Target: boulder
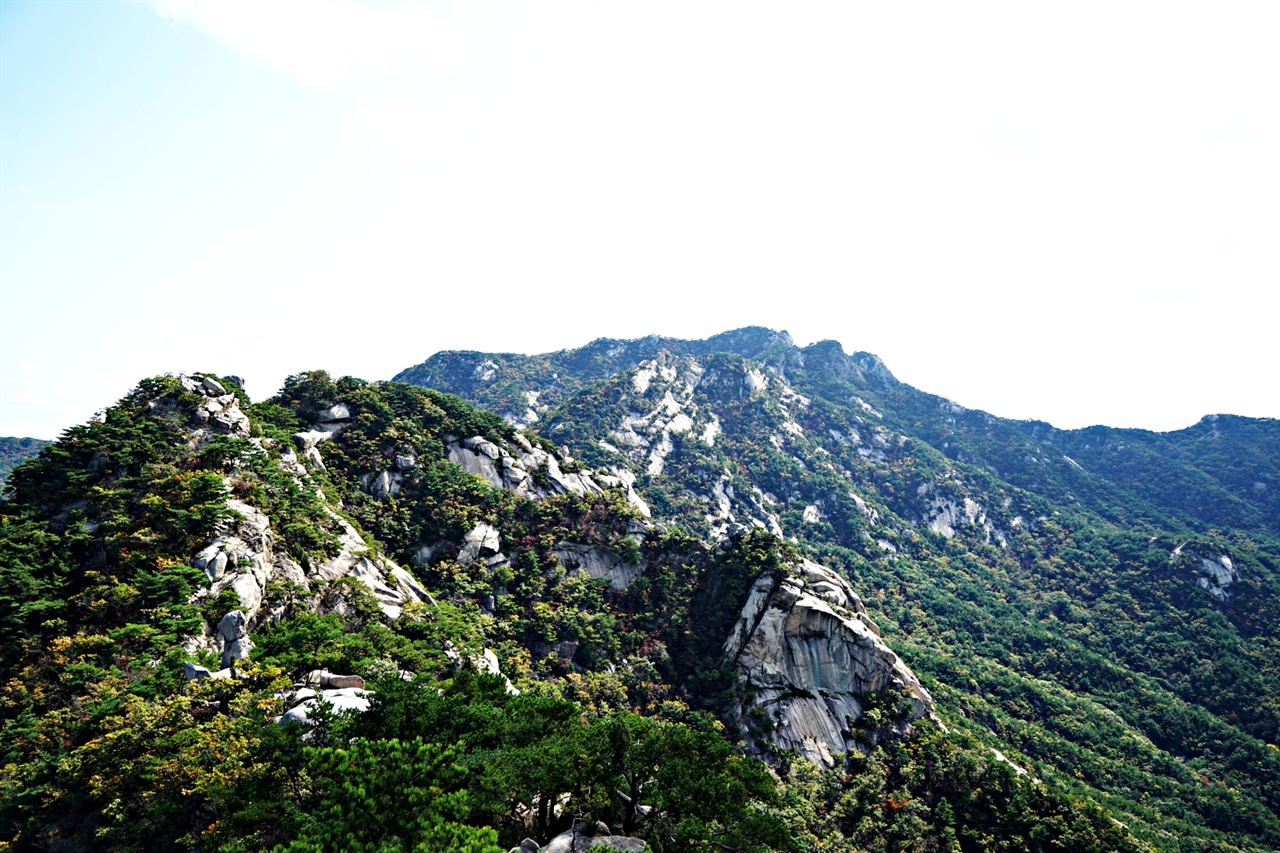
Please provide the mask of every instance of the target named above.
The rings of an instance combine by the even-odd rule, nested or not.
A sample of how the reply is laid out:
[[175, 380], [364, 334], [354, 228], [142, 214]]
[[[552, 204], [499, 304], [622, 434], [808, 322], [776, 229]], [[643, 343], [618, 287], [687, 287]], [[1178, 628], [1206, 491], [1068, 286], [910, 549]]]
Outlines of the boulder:
[[246, 632], [247, 620], [246, 614], [239, 610], [232, 610], [223, 616], [219, 622], [218, 629], [220, 635], [225, 642], [232, 642], [245, 636]]
[[205, 667], [189, 662], [185, 662], [183, 667], [187, 681], [208, 679], [214, 674]]
[[380, 501], [389, 496], [397, 496], [400, 492], [403, 475], [389, 470], [384, 470], [380, 472], [364, 474], [360, 479], [361, 484], [376, 499]]
[[229, 679], [233, 678], [248, 679], [248, 675], [242, 672], [236, 672], [229, 668], [225, 668], [213, 672], [202, 666], [189, 662], [184, 662], [184, 673], [188, 681], [212, 679]]
[[248, 660], [253, 646], [252, 641], [246, 636], [227, 644], [223, 651], [221, 661], [223, 668], [231, 668], [236, 661]]
[[192, 560], [192, 567], [203, 570], [211, 583], [219, 581], [225, 575], [229, 560], [228, 554], [223, 550], [223, 543], [216, 541], [197, 554]]
[[208, 398], [195, 412], [197, 420], [212, 427], [215, 431], [246, 439], [250, 434], [250, 423], [248, 417], [240, 410], [237, 398], [229, 393], [221, 396]]
[[1229, 601], [1233, 596], [1232, 586], [1238, 579], [1237, 570], [1229, 556], [1220, 554], [1210, 554], [1206, 556], [1197, 554], [1198, 562], [1196, 569], [1198, 576], [1196, 580], [1198, 586], [1219, 602]]
[[236, 593], [245, 611], [257, 614], [261, 607], [264, 587], [264, 583], [253, 572], [240, 572], [230, 577], [230, 586]]
[[[595, 849], [639, 852], [645, 850], [647, 846], [644, 840], [632, 837], [604, 834], [597, 834], [597, 827], [581, 821], [572, 828], [550, 840], [544, 847], [530, 849], [539, 850], [543, 853], [575, 853], [586, 850]], [[522, 853], [526, 853], [522, 843], [522, 847], [517, 849]], [[608, 828], [600, 825], [606, 832]]]
[[318, 413], [317, 421], [322, 424], [348, 420], [352, 417], [348, 407], [342, 403], [338, 403]]
[[496, 555], [500, 548], [500, 538], [498, 530], [491, 525], [481, 522], [476, 525], [466, 536], [463, 544], [458, 554], [457, 561], [464, 565], [470, 564], [481, 558], [487, 558]]
[[318, 695], [305, 700], [284, 713], [278, 723], [295, 722], [306, 725], [310, 723], [310, 715], [319, 703], [323, 703], [329, 706], [333, 712], [353, 711], [361, 713], [368, 710], [370, 704], [369, 691], [357, 688], [344, 688], [346, 689], [324, 690]]
[[[504, 480], [495, 463], [498, 456], [492, 456], [476, 450], [473, 446], [477, 439], [468, 439], [468, 443], [451, 442], [448, 446], [447, 458], [461, 467], [468, 473], [480, 476], [493, 486], [500, 488], [504, 486]], [[485, 444], [496, 449], [492, 444], [485, 442]]]
[[318, 449], [318, 445], [332, 439], [334, 434], [330, 431], [318, 430], [311, 430], [294, 434], [293, 438], [303, 456], [309, 459], [320, 468], [324, 469], [323, 461]]
[[463, 443], [465, 447], [477, 453], [482, 454], [493, 461], [497, 461], [502, 454], [500, 448], [495, 444], [481, 436], [476, 436], [465, 439]]
[[356, 688], [363, 689], [365, 685], [364, 678], [354, 675], [343, 675], [331, 673], [326, 670], [312, 670], [304, 679], [304, 683], [310, 687], [317, 688], [323, 690]]
[[248, 618], [242, 610], [233, 610], [224, 615], [219, 623], [218, 632], [223, 641], [221, 664], [224, 669], [232, 666], [234, 662], [248, 659], [253, 645], [247, 634], [247, 628]]
[[211, 377], [204, 377], [201, 381], [201, 385], [204, 391], [213, 396], [221, 397], [227, 394], [225, 387], [219, 382]]

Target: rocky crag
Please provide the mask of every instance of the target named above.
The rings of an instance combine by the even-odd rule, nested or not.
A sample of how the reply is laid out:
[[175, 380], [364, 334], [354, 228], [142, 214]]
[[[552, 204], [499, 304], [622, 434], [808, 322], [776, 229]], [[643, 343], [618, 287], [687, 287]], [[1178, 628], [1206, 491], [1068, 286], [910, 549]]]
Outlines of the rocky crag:
[[771, 723], [764, 737], [772, 749], [795, 752], [821, 766], [834, 766], [834, 754], [869, 747], [863, 704], [867, 697], [889, 692], [906, 704], [893, 720], [874, 719], [870, 729], [891, 728], [896, 735], [907, 734], [909, 722], [934, 712], [933, 699], [902, 660], [880, 640], [880, 630], [848, 583], [830, 570], [804, 559], [792, 574], [780, 579], [763, 574], [752, 587], [737, 624], [724, 645], [725, 659], [737, 670], [746, 689], [739, 719], [744, 734], [748, 734], [752, 715], [762, 715]]
[[[282, 608], [262, 609], [270, 585], [289, 582], [308, 595], [312, 585], [350, 577], [364, 584], [390, 619], [397, 618], [406, 604], [431, 602], [430, 595], [412, 575], [370, 546], [335, 508], [328, 505], [321, 488], [310, 480], [307, 468], [300, 463], [294, 447], [251, 435], [249, 419], [240, 408], [239, 399], [212, 376], [178, 377], [185, 391], [203, 398], [190, 410], [188, 447], [198, 456], [214, 436], [223, 435], [247, 440], [255, 452], [268, 456], [302, 488], [314, 494], [336, 532], [337, 554], [322, 560], [309, 561], [306, 569], [277, 545], [281, 538], [271, 518], [255, 507], [234, 497], [227, 497], [227, 520], [217, 525], [215, 537], [191, 558], [191, 565], [205, 573], [210, 585], [198, 593], [199, 599], [216, 599], [225, 591], [233, 592], [238, 606], [219, 621], [216, 629], [191, 638], [185, 646], [190, 653], [209, 648], [219, 652], [222, 668], [247, 659], [253, 646], [249, 634], [264, 623], [281, 617]], [[348, 412], [340, 406], [318, 413], [315, 425], [292, 436], [297, 449], [324, 467], [314, 448], [342, 431]], [[170, 398], [160, 397], [147, 403], [150, 410], [167, 410], [175, 405]], [[233, 471], [225, 480], [231, 494]]]
[[[911, 838], [942, 848], [960, 832], [975, 837], [995, 824], [987, 813], [955, 811], [980, 790], [1018, 839], [1046, 814], [1051, 837], [1102, 839], [1108, 849], [1134, 849], [1127, 834], [1057, 788], [1043, 796], [986, 748], [951, 738], [932, 720], [945, 680], [922, 681], [877, 633], [892, 602], [880, 584], [853, 584], [844, 553], [801, 555], [788, 536], [807, 482], [785, 487], [742, 466], [735, 445], [756, 406], [792, 437], [765, 395], [781, 395], [806, 436], [802, 396], [738, 355], [662, 355], [616, 380], [638, 396], [594, 408], [627, 447], [549, 439], [441, 392], [312, 372], [291, 377], [275, 397], [252, 404], [232, 376], [157, 376], [17, 469], [0, 520], [0, 723], [6, 736], [0, 771], [0, 841], [17, 849], [347, 849], [351, 838], [493, 853], [506, 849], [802, 849], [832, 839], [853, 850], [900, 830], [894, 803], [908, 796], [952, 819], [910, 823]], [[1189, 540], [1172, 569], [1189, 571], [1193, 553], [1230, 557], [1232, 603], [1249, 599], [1256, 566], [1238, 553]], [[910, 525], [863, 483], [861, 516], [886, 537]], [[689, 462], [687, 419], [720, 463], [712, 476]], [[963, 541], [984, 519], [955, 500], [953, 539]], [[822, 524], [839, 510], [807, 500], [800, 524]], [[909, 768], [925, 760], [961, 784], [936, 785]], [[902, 448], [891, 431], [872, 444], [888, 459]], [[1017, 767], [1025, 758], [1002, 744], [1000, 754]], [[900, 560], [915, 558], [899, 533]]]

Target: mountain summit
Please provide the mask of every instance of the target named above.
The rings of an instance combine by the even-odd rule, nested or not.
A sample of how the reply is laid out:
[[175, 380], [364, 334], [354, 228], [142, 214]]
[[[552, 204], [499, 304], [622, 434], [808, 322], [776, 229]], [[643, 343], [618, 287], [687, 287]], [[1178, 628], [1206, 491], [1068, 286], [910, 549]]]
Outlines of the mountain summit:
[[949, 459], [983, 468], [1010, 484], [1127, 521], [1143, 518], [1201, 530], [1225, 526], [1280, 534], [1280, 420], [1210, 414], [1192, 428], [1166, 433], [1100, 426], [1062, 431], [1044, 422], [1008, 420], [974, 410], [899, 382], [880, 358], [864, 351], [848, 355], [837, 341], [821, 341], [805, 347], [796, 347], [787, 333], [754, 326], [719, 334], [705, 340], [684, 340], [652, 336], [630, 341], [601, 338], [579, 349], [534, 355], [445, 351], [396, 375], [395, 380], [453, 392], [501, 416], [513, 425], [542, 428], [539, 422], [583, 387], [634, 369], [660, 355], [697, 361], [716, 355], [738, 355], [787, 387], [841, 407], [853, 402], [855, 419], [873, 411], [878, 423], [928, 444]]

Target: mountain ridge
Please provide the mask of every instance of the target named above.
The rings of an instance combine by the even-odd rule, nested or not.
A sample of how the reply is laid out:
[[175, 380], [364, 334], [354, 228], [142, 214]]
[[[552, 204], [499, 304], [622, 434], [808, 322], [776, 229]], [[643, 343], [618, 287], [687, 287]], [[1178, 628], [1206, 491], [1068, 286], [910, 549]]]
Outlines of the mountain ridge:
[[[756, 361], [786, 380], [789, 374], [819, 374], [818, 385], [836, 380], [872, 397], [887, 396], [912, 419], [903, 426], [951, 458], [988, 467], [1019, 485], [1041, 490], [1055, 484], [1059, 498], [1068, 492], [1061, 471], [1048, 478], [1035, 469], [1049, 465], [1093, 473], [1104, 481], [1090, 483], [1097, 505], [1117, 500], [1117, 492], [1130, 491], [1137, 504], [1162, 503], [1161, 510], [1177, 510], [1185, 523], [1199, 523], [1202, 530], [1216, 524], [1280, 533], [1280, 465], [1264, 451], [1280, 445], [1280, 420], [1229, 415], [1207, 415], [1194, 425], [1167, 432], [1097, 426], [1063, 431], [1039, 420], [1010, 420], [966, 407], [898, 381], [879, 357], [869, 353], [846, 354], [840, 342], [828, 340], [797, 348], [787, 334], [762, 327], [747, 327], [696, 341], [651, 336], [630, 341], [601, 338], [582, 348], [538, 355], [446, 351], [395, 375], [395, 380], [449, 390], [500, 414], [515, 426], [530, 426], [588, 381], [603, 379], [666, 348], [673, 354], [706, 355], [729, 343], [728, 351]], [[1214, 464], [1217, 453], [1193, 439], [1206, 434], [1220, 439], [1226, 426], [1230, 440], [1240, 441], [1231, 454], [1245, 457], [1245, 465], [1233, 469]], [[1147, 483], [1138, 473], [1155, 456], [1165, 465], [1172, 482]], [[1206, 493], [1199, 500], [1170, 504], [1168, 497], [1191, 488]], [[1015, 449], [1025, 441], [1037, 451], [1029, 466]], [[1197, 518], [1196, 503], [1215, 505], [1215, 513]], [[616, 354], [600, 365], [599, 352]], [[559, 377], [560, 372], [577, 369], [577, 376]]]
[[[290, 377], [273, 398], [252, 403], [233, 376], [156, 376], [16, 469], [0, 513], [0, 835], [14, 850], [346, 850], [363, 837], [397, 849], [560, 850], [588, 842], [635, 850], [965, 851], [1262, 851], [1280, 846], [1280, 644], [1280, 543], [1264, 524], [1211, 526], [1265, 511], [1266, 488], [1249, 502], [1224, 500], [1275, 459], [1269, 431], [1247, 419], [1209, 418], [1169, 446], [1105, 430], [1067, 439], [972, 412], [899, 383], [879, 359], [825, 342], [803, 348], [760, 326], [683, 346], [654, 336], [629, 347], [606, 339], [547, 358], [454, 354], [444, 360], [469, 395], [545, 405], [522, 429], [445, 391], [310, 372]], [[1162, 488], [1200, 472], [1188, 507]], [[1065, 453], [1119, 469], [1110, 478], [1085, 470]]]
[[[1093, 796], [1126, 804], [1117, 820], [1160, 825], [1133, 800], [1157, 797], [1158, 773], [1114, 787], [1121, 772], [1082, 731], [1098, 723], [1050, 722], [1038, 709], [1068, 700], [1120, 713], [1116, 738], [1140, 736], [1156, 750], [1131, 768], [1170, 767], [1170, 756], [1196, 754], [1213, 764], [1215, 751], [1184, 727], [1190, 713], [1211, 737], [1253, 758], [1227, 772], [1271, 778], [1278, 770], [1263, 743], [1274, 743], [1280, 718], [1268, 621], [1278, 612], [1276, 514], [1272, 512], [1280, 424], [1264, 419], [1208, 416], [1193, 427], [1167, 434], [1096, 427], [1071, 432], [997, 418], [902, 384], [874, 356], [846, 354], [836, 341], [800, 347], [780, 341], [753, 354], [706, 352], [697, 341], [620, 364], [627, 347], [614, 343], [616, 371], [554, 377], [560, 389], [541, 411], [511, 411], [527, 391], [542, 399], [547, 372], [523, 372], [521, 359], [480, 353], [468, 361], [443, 353], [463, 382], [441, 385], [570, 450], [590, 465], [630, 477], [656, 518], [713, 538], [739, 526], [764, 528], [842, 573], [884, 607], [886, 637], [939, 699], [940, 713], [953, 724], [957, 705], [1003, 738], [995, 748], [1008, 755], [1012, 739], [1041, 775], [1072, 766]], [[976, 671], [996, 672], [1029, 705], [1011, 716], [991, 706], [980, 681], [961, 697], [953, 688]], [[1270, 804], [1258, 807], [1274, 814], [1277, 805], [1256, 781], [1245, 784]], [[575, 351], [561, 351], [554, 363], [563, 371], [575, 365]], [[1190, 658], [1204, 667], [1198, 676], [1185, 671]]]

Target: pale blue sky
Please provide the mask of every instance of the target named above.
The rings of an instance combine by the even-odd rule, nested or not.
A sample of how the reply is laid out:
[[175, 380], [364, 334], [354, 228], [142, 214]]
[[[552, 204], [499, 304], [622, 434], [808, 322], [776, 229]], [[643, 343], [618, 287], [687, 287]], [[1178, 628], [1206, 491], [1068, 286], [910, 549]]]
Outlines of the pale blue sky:
[[2, 2], [0, 6], [0, 434], [51, 437], [115, 400], [144, 375], [207, 369], [244, 376], [255, 399], [271, 394], [287, 374], [316, 367], [378, 380], [447, 348], [537, 352], [581, 345], [598, 336], [704, 336], [749, 323], [788, 329], [800, 344], [826, 338], [881, 355], [901, 379], [970, 407], [1072, 427], [1097, 423], [1173, 430], [1215, 411], [1280, 418], [1280, 3], [1234, 2], [555, 3], [157, 2]]

